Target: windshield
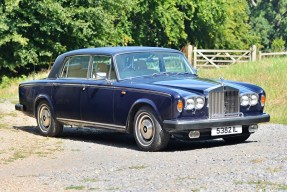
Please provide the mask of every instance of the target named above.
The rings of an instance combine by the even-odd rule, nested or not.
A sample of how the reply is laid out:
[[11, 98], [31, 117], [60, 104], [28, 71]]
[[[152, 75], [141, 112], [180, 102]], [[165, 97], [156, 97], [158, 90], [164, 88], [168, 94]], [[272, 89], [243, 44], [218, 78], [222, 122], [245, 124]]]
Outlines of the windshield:
[[159, 52], [141, 52], [137, 53], [129, 53], [117, 55], [115, 59], [120, 79], [130, 78], [135, 77], [147, 75], [151, 75], [161, 73], [190, 73], [194, 74], [192, 69], [183, 55], [179, 53]]

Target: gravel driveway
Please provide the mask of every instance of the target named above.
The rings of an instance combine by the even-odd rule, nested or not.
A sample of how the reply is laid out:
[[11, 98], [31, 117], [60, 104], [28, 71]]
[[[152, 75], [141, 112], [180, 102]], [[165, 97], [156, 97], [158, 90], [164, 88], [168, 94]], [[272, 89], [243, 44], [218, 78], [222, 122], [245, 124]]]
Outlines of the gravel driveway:
[[166, 151], [150, 153], [138, 151], [134, 140], [132, 136], [120, 133], [95, 130], [91, 129], [65, 128], [62, 138], [48, 138], [40, 136], [35, 129], [35, 120], [24, 116], [20, 113], [14, 111], [13, 104], [6, 102], [0, 102], [0, 181], [1, 191], [134, 191], [287, 191], [287, 126], [283, 125], [267, 124], [260, 125], [258, 132], [254, 134], [244, 143], [233, 145], [227, 145], [221, 140], [214, 140], [202, 142], [182, 142], [175, 140], [171, 141]]

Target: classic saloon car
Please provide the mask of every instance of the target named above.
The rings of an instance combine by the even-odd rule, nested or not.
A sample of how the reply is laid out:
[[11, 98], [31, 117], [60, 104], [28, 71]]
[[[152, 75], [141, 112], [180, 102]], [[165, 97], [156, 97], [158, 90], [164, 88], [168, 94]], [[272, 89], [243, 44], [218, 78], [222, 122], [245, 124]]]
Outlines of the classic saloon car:
[[38, 129], [44, 136], [59, 136], [63, 129], [63, 125], [67, 125], [109, 129], [133, 134], [138, 147], [145, 151], [156, 151], [164, 149], [167, 145], [171, 136], [176, 138], [193, 140], [222, 138], [227, 142], [243, 142], [258, 129], [258, 123], [270, 121], [270, 116], [263, 112], [266, 98], [264, 90], [258, 86], [246, 83], [222, 80], [212, 80], [200, 78], [181, 52], [172, 49], [151, 47], [104, 47], [75, 50], [60, 55], [56, 60], [47, 78], [39, 80], [24, 82], [19, 85], [19, 97], [20, 103], [14, 107], [37, 119]]

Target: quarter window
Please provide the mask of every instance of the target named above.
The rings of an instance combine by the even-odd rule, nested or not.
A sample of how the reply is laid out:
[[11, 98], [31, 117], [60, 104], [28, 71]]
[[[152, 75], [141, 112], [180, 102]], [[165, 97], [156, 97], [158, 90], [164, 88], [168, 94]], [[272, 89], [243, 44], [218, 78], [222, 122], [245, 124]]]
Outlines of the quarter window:
[[89, 65], [90, 56], [74, 56], [69, 58], [68, 58], [64, 65], [63, 70], [61, 76], [63, 78], [87, 78]]

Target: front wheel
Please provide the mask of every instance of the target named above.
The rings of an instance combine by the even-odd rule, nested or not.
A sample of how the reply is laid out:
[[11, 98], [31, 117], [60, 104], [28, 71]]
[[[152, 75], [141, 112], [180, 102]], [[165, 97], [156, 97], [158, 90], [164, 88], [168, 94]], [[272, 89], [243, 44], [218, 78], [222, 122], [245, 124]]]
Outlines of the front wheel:
[[63, 129], [63, 125], [58, 122], [54, 117], [52, 113], [49, 104], [45, 101], [41, 101], [43, 102], [40, 102], [37, 108], [37, 113], [36, 117], [37, 121], [38, 129], [42, 135], [47, 136], [56, 137], [60, 135], [62, 133]]
[[139, 109], [135, 115], [134, 122], [134, 136], [137, 144], [140, 149], [144, 151], [158, 151], [164, 149], [168, 144], [170, 137], [169, 133], [162, 129], [156, 114], [155, 113], [150, 107], [143, 107]]

